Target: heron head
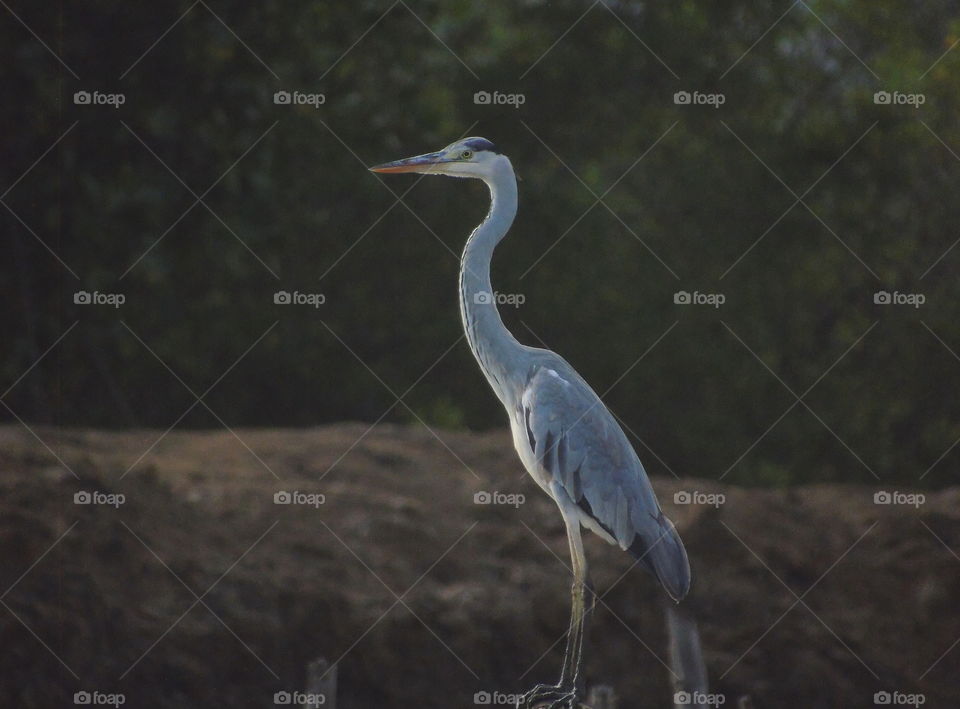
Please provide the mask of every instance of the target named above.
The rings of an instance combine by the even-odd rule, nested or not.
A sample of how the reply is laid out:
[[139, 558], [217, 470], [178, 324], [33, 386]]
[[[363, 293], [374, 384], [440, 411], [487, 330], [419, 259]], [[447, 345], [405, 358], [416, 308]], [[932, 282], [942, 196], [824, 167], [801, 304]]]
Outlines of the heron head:
[[500, 161], [506, 160], [497, 150], [491, 141], [480, 137], [470, 137], [455, 142], [439, 151], [394, 161], [369, 168], [372, 172], [385, 173], [411, 173], [436, 174], [460, 177], [485, 179], [491, 175]]

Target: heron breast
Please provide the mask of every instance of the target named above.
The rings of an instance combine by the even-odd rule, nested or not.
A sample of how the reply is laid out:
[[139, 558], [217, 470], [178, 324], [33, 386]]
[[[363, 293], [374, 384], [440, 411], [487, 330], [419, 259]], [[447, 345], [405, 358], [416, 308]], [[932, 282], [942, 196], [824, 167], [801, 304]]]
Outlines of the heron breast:
[[527, 435], [525, 422], [521, 419], [523, 414], [519, 411], [510, 417], [512, 435], [514, 446], [523, 465], [526, 470], [539, 486], [552, 496], [549, 485], [553, 477], [537, 463], [536, 457]]

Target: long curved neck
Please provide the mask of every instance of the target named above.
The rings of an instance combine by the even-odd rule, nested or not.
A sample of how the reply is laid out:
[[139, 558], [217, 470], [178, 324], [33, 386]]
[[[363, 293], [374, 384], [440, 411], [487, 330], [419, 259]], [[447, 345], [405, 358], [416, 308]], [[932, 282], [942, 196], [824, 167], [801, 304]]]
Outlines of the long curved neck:
[[485, 180], [491, 192], [491, 207], [486, 217], [470, 236], [463, 251], [460, 273], [460, 310], [465, 333], [470, 347], [491, 387], [503, 403], [507, 404], [505, 397], [513, 388], [506, 386], [509, 376], [516, 376], [516, 368], [509, 365], [522, 353], [522, 347], [503, 324], [497, 309], [495, 293], [491, 284], [490, 267], [495, 247], [506, 234], [517, 212], [517, 187], [514, 172], [508, 159], [501, 155], [491, 177]]

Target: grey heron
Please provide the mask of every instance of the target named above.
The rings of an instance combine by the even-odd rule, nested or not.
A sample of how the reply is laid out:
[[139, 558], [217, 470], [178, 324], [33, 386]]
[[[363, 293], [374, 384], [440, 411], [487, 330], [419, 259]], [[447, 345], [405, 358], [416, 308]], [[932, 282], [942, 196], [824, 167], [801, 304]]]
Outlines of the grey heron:
[[654, 575], [672, 599], [678, 601], [687, 594], [690, 583], [690, 571], [686, 551], [671, 521], [664, 516], [641, 462], [618, 423], [596, 393], [564, 359], [552, 351], [521, 345], [502, 323], [489, 276], [493, 251], [513, 223], [518, 204], [517, 182], [511, 162], [488, 139], [473, 137], [457, 141], [441, 150], [372, 167], [377, 173], [421, 173], [483, 180], [489, 188], [492, 203], [486, 217], [468, 238], [463, 253], [459, 277], [459, 302], [462, 321], [469, 346], [491, 388], [507, 411], [518, 457], [538, 485], [555, 501], [564, 521], [570, 549], [573, 576], [571, 616], [560, 679], [557, 685], [537, 685], [516, 702], [518, 707], [547, 703], [552, 707], [574, 707], [582, 690], [580, 671], [583, 641], [587, 568], [581, 535], [581, 525], [636, 556], [641, 566]]

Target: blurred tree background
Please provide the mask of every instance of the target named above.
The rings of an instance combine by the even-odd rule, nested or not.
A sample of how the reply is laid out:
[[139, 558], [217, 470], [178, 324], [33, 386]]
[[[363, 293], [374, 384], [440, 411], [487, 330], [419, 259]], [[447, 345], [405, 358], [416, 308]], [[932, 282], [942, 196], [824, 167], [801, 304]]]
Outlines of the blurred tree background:
[[[364, 166], [439, 148], [463, 135], [484, 135], [510, 156], [520, 177], [520, 213], [493, 266], [498, 290], [525, 295], [523, 306], [501, 308], [520, 341], [554, 348], [583, 373], [623, 422], [649, 470], [764, 485], [831, 480], [940, 487], [954, 482], [960, 432], [960, 335], [956, 299], [960, 164], [960, 11], [958, 1], [662, 2], [324, 2], [36, 3], [10, 1], [0, 26], [4, 82], [0, 176], [4, 302], [3, 414], [9, 421], [100, 427], [302, 426], [343, 420], [421, 422], [433, 427], [503, 428], [505, 419], [460, 337], [455, 280], [462, 243], [489, 206], [484, 186], [463, 181], [375, 177]], [[76, 304], [77, 291], [124, 294], [122, 307]], [[679, 291], [723, 294], [721, 308], [674, 303]], [[75, 104], [77, 91], [123, 94], [122, 106]], [[875, 304], [877, 291], [923, 294], [922, 306]], [[275, 304], [280, 291], [324, 294], [321, 306]], [[477, 91], [523, 94], [522, 106], [474, 103]], [[321, 106], [274, 103], [277, 91], [325, 95]], [[677, 103], [675, 93], [723, 94], [723, 105]], [[895, 101], [920, 94], [921, 106]]]

